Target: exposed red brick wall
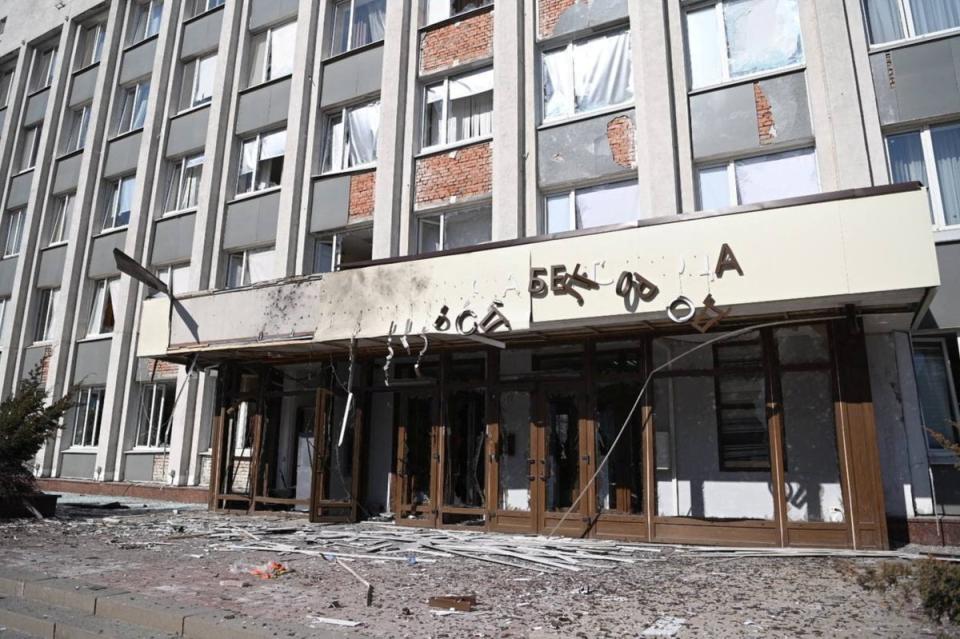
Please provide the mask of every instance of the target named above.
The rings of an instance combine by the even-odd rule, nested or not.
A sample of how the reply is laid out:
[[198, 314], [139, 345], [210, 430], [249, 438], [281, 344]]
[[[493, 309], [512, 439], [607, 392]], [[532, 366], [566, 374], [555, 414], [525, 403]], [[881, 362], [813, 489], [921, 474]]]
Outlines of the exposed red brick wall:
[[540, 38], [546, 38], [552, 35], [561, 16], [564, 12], [578, 3], [584, 4], [588, 4], [590, 0], [538, 0], [538, 34]]
[[438, 28], [427, 30], [421, 35], [420, 50], [420, 69], [423, 74], [447, 69], [473, 61], [493, 57], [493, 11], [487, 11]]
[[375, 202], [375, 181], [376, 173], [374, 169], [370, 171], [351, 175], [350, 184], [348, 219], [350, 221], [368, 217], [373, 215]]
[[439, 204], [461, 199], [489, 194], [492, 189], [491, 145], [488, 141], [478, 144], [421, 158], [416, 161], [416, 204]]
[[636, 168], [636, 144], [634, 124], [629, 116], [623, 115], [614, 118], [609, 121], [607, 127], [607, 137], [613, 158], [616, 163], [627, 168]]
[[754, 86], [755, 102], [759, 140], [762, 145], [769, 144], [775, 141], [776, 135], [776, 131], [774, 117], [771, 105], [768, 98], [762, 88], [760, 82], [755, 82]]
[[48, 346], [44, 348], [44, 353], [41, 359], [40, 366], [40, 382], [42, 386], [45, 386], [47, 382], [50, 362], [52, 355], [52, 348]]
[[161, 379], [176, 378], [181, 366], [176, 364], [160, 360], [150, 359], [143, 360], [143, 381], [150, 381], [151, 377], [155, 379]]

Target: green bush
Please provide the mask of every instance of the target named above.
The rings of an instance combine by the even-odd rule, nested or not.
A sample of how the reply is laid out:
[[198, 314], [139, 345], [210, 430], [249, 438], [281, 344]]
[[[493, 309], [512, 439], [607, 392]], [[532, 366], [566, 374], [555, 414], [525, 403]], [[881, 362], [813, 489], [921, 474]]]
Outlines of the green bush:
[[913, 572], [913, 578], [915, 589], [921, 600], [924, 610], [932, 620], [941, 621], [945, 615], [950, 622], [957, 623], [960, 619], [960, 564], [929, 559], [925, 559], [917, 564]]

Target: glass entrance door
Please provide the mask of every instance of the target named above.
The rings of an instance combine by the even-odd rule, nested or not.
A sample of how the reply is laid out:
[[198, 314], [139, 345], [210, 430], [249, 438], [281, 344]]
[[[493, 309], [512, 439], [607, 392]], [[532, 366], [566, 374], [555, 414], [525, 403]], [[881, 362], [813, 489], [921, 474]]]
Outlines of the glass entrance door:
[[540, 414], [535, 434], [537, 457], [535, 480], [538, 485], [538, 532], [581, 536], [587, 532], [589, 522], [584, 519], [589, 505], [588, 495], [581, 496], [581, 492], [587, 481], [591, 458], [588, 446], [589, 436], [585, 414], [585, 394], [570, 384], [555, 385], [545, 384], [540, 387]]
[[437, 484], [439, 460], [437, 402], [432, 393], [409, 392], [396, 394], [397, 453], [396, 466], [397, 505], [396, 510], [399, 520], [406, 524], [432, 526], [436, 525], [438, 495]]

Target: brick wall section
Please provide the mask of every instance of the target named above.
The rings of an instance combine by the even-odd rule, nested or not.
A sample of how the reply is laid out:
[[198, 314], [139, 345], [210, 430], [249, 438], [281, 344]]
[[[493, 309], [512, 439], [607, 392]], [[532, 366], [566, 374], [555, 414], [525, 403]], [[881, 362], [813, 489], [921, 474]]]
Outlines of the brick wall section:
[[578, 3], [584, 4], [588, 4], [590, 0], [538, 0], [538, 34], [541, 39], [550, 37], [553, 33], [560, 18], [564, 12]]
[[157, 482], [165, 483], [169, 480], [168, 469], [168, 464], [169, 454], [157, 454], [153, 456], [153, 462], [152, 481]]
[[759, 82], [755, 82], [754, 86], [755, 102], [759, 141], [761, 145], [772, 144], [776, 138], [776, 131], [774, 117], [771, 105], [768, 98]]
[[352, 174], [350, 180], [348, 220], [352, 221], [370, 217], [374, 214], [375, 196], [375, 182], [376, 172], [374, 171]]
[[181, 369], [180, 365], [164, 361], [147, 358], [140, 359], [140, 365], [138, 381], [145, 382], [165, 380], [176, 379], [178, 373]]
[[42, 387], [45, 387], [48, 377], [49, 366], [52, 355], [52, 348], [48, 346], [44, 348], [44, 353], [41, 359], [40, 366], [40, 382]]
[[628, 116], [623, 115], [609, 120], [607, 127], [607, 137], [613, 159], [618, 165], [632, 169], [636, 168], [636, 146], [635, 129], [632, 119]]
[[420, 69], [421, 73], [430, 73], [451, 68], [474, 61], [493, 57], [493, 11], [487, 11], [438, 28], [425, 31], [421, 36]]
[[489, 194], [492, 190], [491, 144], [487, 142], [478, 144], [418, 159], [416, 163], [416, 205], [445, 204]]
[[202, 455], [199, 457], [200, 465], [200, 469], [199, 486], [209, 486], [212, 472], [212, 457], [209, 455]]

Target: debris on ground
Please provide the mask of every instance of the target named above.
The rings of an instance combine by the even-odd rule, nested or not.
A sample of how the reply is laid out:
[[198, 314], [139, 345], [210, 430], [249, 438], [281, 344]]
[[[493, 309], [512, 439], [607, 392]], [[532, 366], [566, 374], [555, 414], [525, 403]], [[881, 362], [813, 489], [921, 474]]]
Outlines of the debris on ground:
[[[309, 616], [308, 619], [315, 623], [334, 625], [348, 627], [356, 627], [361, 625], [361, 622], [323, 617]], [[315, 625], [311, 623], [311, 627], [315, 627]]]
[[230, 572], [237, 574], [248, 574], [264, 580], [275, 579], [292, 571], [288, 567], [281, 563], [273, 561], [260, 565], [255, 565], [237, 561], [231, 567]]
[[670, 616], [666, 616], [660, 618], [650, 627], [643, 631], [642, 637], [656, 637], [660, 638], [667, 637], [676, 637], [686, 623], [685, 619]]
[[429, 607], [451, 610], [450, 609], [462, 612], [472, 612], [477, 603], [477, 596], [460, 596], [448, 595], [446, 596], [431, 597], [428, 602]]

